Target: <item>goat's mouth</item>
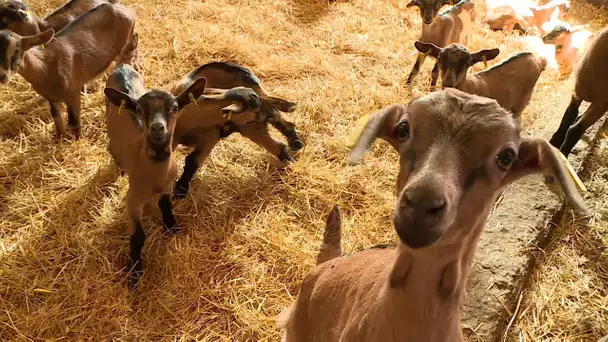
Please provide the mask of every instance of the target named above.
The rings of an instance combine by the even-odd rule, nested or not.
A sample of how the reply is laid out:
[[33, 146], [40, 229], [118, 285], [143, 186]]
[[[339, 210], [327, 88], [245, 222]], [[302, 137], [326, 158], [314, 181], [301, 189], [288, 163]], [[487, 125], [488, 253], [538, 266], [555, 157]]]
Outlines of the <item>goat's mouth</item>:
[[427, 25], [429, 25], [433, 23], [433, 18], [429, 19], [425, 18], [423, 18], [423, 22]]
[[148, 139], [150, 143], [158, 145], [158, 144], [162, 144], [166, 142], [168, 139], [169, 135], [167, 134], [161, 133], [163, 134], [150, 134]]
[[407, 246], [413, 249], [421, 249], [430, 246], [439, 240], [443, 236], [444, 230], [442, 229], [443, 223], [440, 221], [434, 224], [430, 224], [429, 222], [417, 222], [416, 217], [408, 217], [408, 215], [397, 213], [394, 219], [394, 223], [395, 229], [401, 241]]

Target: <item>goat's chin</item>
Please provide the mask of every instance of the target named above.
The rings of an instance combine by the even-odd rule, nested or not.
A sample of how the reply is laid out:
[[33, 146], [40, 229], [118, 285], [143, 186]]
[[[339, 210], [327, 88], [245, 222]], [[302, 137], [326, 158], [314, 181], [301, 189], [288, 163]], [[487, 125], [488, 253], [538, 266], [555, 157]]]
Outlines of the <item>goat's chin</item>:
[[394, 226], [401, 242], [411, 249], [421, 249], [429, 247], [433, 245], [440, 240], [446, 230], [444, 222], [439, 222], [436, 224], [431, 225], [415, 222], [415, 220], [406, 218], [403, 215], [397, 214], [394, 219]]

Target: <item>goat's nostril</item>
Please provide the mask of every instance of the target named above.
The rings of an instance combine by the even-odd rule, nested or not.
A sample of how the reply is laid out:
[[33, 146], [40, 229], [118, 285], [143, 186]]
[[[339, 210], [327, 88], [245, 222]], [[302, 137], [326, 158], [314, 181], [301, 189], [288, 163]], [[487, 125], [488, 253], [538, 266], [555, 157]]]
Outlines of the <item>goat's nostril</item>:
[[160, 123], [152, 123], [151, 126], [151, 130], [154, 132], [160, 132], [164, 130], [164, 125]]
[[405, 192], [404, 197], [401, 202], [401, 207], [407, 207], [411, 208], [421, 214], [423, 213], [427, 215], [437, 215], [441, 213], [446, 206], [446, 199], [439, 195], [434, 195], [427, 191], [423, 191], [409, 190]]
[[440, 213], [445, 207], [446, 203], [444, 199], [438, 199], [430, 201], [429, 206], [427, 209], [427, 213], [431, 215], [435, 215]]

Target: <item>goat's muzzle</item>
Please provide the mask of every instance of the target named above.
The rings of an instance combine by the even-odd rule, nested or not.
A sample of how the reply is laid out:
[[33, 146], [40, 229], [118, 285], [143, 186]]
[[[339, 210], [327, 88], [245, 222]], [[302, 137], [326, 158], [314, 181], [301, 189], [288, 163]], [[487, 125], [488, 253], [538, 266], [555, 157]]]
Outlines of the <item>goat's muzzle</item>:
[[166, 127], [163, 123], [156, 121], [151, 124], [150, 127], [149, 140], [154, 143], [159, 144], [165, 142], [165, 141], [167, 137], [167, 131]]
[[427, 247], [439, 240], [447, 228], [444, 219], [448, 204], [442, 187], [438, 183], [423, 184], [406, 187], [398, 199], [394, 221], [395, 228], [400, 238], [404, 244], [411, 248], [416, 249]]

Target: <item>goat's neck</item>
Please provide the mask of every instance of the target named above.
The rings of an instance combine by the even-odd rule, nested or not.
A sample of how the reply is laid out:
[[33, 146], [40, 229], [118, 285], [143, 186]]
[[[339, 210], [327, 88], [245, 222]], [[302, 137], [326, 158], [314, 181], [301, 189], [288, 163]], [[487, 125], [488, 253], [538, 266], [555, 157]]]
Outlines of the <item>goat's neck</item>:
[[156, 163], [163, 163], [169, 161], [171, 158], [172, 152], [173, 134], [171, 134], [169, 138], [164, 142], [159, 144], [151, 143], [144, 135], [141, 153], [142, 157]]
[[[428, 248], [413, 250], [401, 243], [397, 248], [394, 267], [390, 276], [387, 291], [392, 294], [384, 297], [393, 304], [388, 306], [396, 307], [400, 315], [415, 322], [443, 322], [440, 326], [436, 326], [436, 331], [427, 333], [433, 336], [440, 332], [457, 334], [460, 330], [460, 309], [466, 282], [476, 249], [477, 243], [493, 205], [489, 204], [482, 208], [481, 213], [459, 216], [463, 218], [456, 221], [439, 243]], [[420, 331], [421, 336], [426, 333]]]

